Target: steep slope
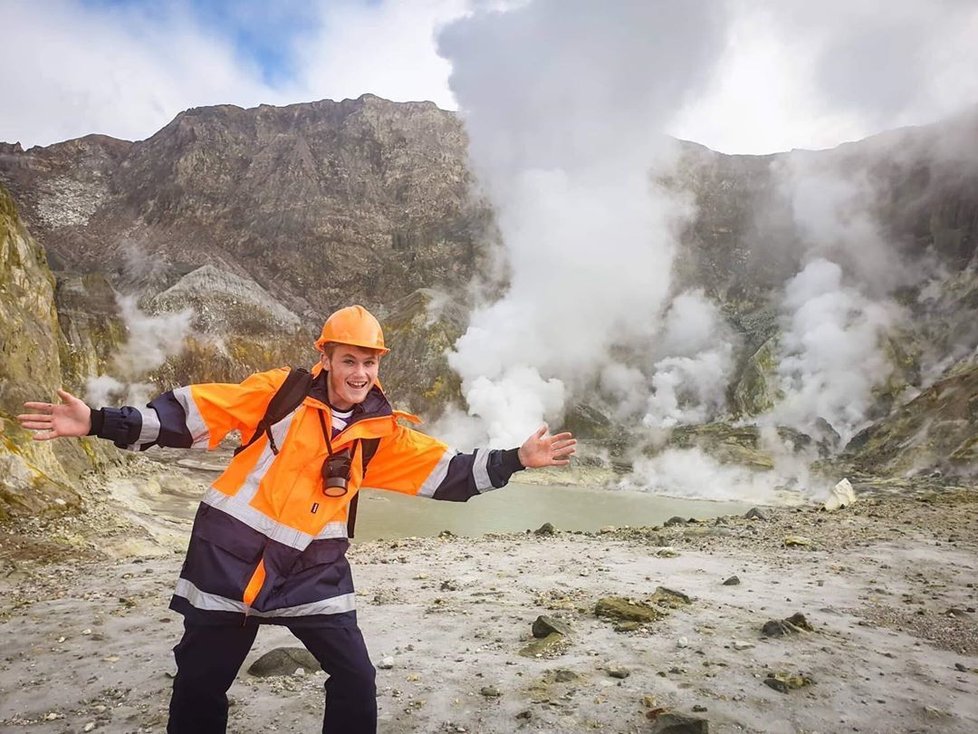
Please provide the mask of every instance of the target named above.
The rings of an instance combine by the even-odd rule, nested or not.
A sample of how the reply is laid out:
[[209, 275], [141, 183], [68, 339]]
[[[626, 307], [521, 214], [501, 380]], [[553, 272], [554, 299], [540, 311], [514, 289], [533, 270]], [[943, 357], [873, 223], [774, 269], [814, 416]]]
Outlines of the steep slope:
[[90, 438], [78, 441], [34, 442], [29, 433], [20, 429], [14, 416], [23, 411], [24, 400], [52, 400], [61, 385], [74, 390], [80, 385], [61, 379], [66, 365], [91, 357], [81, 345], [68, 343], [62, 334], [55, 305], [55, 281], [47, 265], [43, 251], [31, 237], [20, 221], [13, 201], [5, 189], [0, 186], [0, 357], [0, 424], [2, 428], [0, 451], [0, 519], [19, 514], [36, 514], [76, 507], [81, 500], [74, 486], [80, 473], [105, 462], [107, 455]]
[[26, 221], [46, 247], [56, 270], [104, 272], [121, 290], [154, 296], [205, 264], [258, 283], [290, 311], [317, 320], [352, 294], [377, 309], [421, 287], [458, 287], [469, 280], [477, 263], [476, 246], [489, 220], [486, 208], [471, 199], [464, 131], [456, 117], [428, 103], [395, 104], [366, 94], [359, 99], [248, 109], [224, 106], [186, 110], [150, 139], [132, 144], [97, 135], [25, 152], [8, 145], [0, 149], [0, 177], [19, 200]]

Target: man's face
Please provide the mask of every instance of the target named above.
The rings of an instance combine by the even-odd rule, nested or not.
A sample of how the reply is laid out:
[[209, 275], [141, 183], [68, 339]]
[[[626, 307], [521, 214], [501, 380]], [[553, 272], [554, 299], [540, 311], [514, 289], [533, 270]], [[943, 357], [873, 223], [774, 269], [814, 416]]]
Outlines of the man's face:
[[330, 404], [337, 409], [345, 411], [364, 400], [378, 377], [380, 356], [378, 351], [350, 345], [337, 344], [327, 346], [326, 352], [322, 356], [323, 367], [328, 371], [328, 396]]

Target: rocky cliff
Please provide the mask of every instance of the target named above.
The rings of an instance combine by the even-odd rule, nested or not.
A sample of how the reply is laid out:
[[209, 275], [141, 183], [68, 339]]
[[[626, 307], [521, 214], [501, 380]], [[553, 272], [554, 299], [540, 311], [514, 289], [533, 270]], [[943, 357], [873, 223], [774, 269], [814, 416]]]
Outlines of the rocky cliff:
[[187, 110], [148, 140], [132, 143], [96, 135], [25, 152], [10, 144], [0, 149], [0, 177], [13, 192], [32, 231], [43, 242], [55, 270], [106, 273], [120, 290], [155, 296], [179, 285], [188, 275], [208, 265], [207, 293], [232, 298], [238, 284], [253, 282], [294, 315], [275, 313], [276, 320], [292, 323], [295, 316], [315, 321], [354, 296], [378, 311], [420, 287], [454, 287], [468, 281], [478, 263], [478, 246], [490, 217], [487, 207], [473, 199], [466, 164], [466, 139], [458, 118], [428, 103], [394, 104], [367, 94], [359, 99], [251, 109], [223, 106]]
[[[32, 238], [19, 219], [14, 202], [6, 190], [0, 185], [0, 369], [0, 424], [2, 431], [0, 453], [0, 521], [16, 514], [38, 514], [77, 507], [80, 499], [76, 487], [81, 473], [106, 463], [110, 455], [89, 439], [69, 442], [33, 442], [30, 435], [17, 426], [15, 418], [26, 400], [56, 400], [56, 389], [63, 386], [72, 391], [80, 390], [80, 381], [98, 361], [92, 343], [91, 325], [69, 315], [64, 321], [60, 320], [55, 298], [55, 280], [48, 266], [43, 249]], [[78, 313], [66, 303], [65, 314]], [[70, 324], [67, 337], [61, 326]]]

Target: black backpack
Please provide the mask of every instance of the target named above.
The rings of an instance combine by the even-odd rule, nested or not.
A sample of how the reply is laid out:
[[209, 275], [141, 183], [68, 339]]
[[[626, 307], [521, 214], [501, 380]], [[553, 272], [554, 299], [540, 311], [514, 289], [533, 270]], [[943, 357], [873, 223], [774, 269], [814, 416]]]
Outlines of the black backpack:
[[[271, 430], [272, 426], [282, 420], [299, 406], [308, 394], [314, 379], [307, 369], [292, 367], [285, 380], [273, 396], [249, 441], [236, 448], [233, 452], [235, 456], [251, 445], [263, 434], [267, 435], [270, 449], [276, 456], [279, 451]], [[362, 467], [363, 476], [366, 476], [368, 465], [379, 445], [380, 438], [357, 439], [361, 445]], [[359, 492], [351, 500], [348, 512], [348, 536], [353, 539]]]

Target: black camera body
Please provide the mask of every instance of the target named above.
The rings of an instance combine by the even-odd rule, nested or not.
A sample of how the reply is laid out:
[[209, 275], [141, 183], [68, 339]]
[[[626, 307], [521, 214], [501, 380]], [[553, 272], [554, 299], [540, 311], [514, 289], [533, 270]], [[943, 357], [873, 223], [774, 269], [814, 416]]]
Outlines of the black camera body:
[[347, 493], [352, 460], [352, 453], [349, 447], [338, 452], [330, 454], [322, 465], [323, 491], [326, 496], [335, 497], [341, 497]]

